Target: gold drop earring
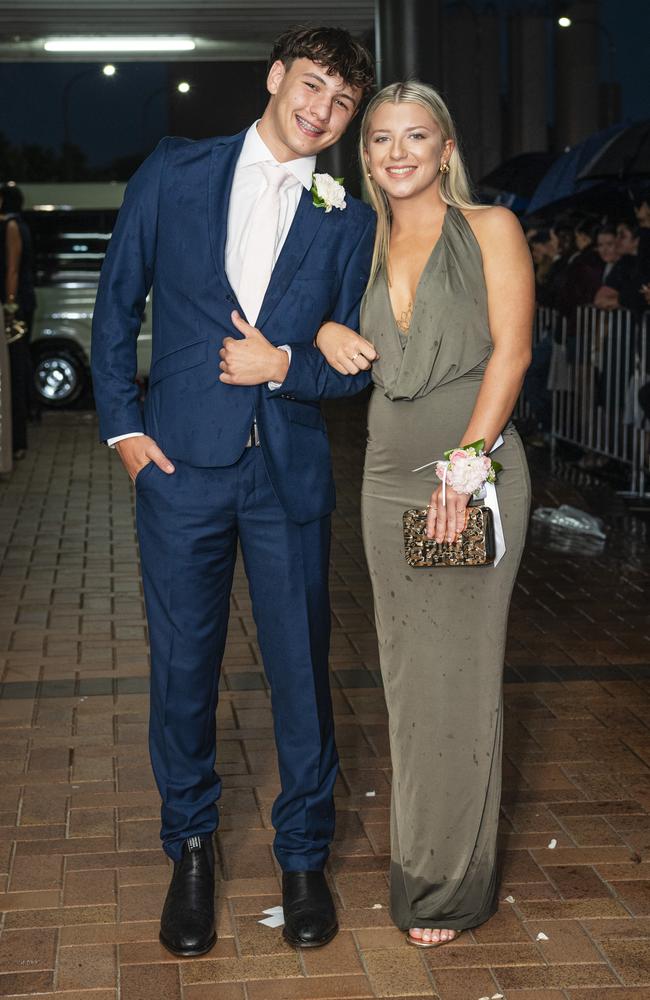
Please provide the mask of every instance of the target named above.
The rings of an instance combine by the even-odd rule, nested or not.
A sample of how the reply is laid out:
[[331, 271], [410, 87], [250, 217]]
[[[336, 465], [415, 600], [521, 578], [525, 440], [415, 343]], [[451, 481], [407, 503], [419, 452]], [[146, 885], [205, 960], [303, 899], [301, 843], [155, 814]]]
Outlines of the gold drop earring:
[[450, 169], [448, 162], [441, 162], [439, 169], [440, 172], [444, 174], [448, 174]]

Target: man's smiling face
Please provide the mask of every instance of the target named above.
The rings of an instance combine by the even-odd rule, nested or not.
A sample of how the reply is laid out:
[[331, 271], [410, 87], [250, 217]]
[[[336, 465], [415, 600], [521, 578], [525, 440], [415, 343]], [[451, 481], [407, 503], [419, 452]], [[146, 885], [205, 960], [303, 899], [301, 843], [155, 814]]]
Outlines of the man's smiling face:
[[259, 125], [260, 136], [280, 162], [307, 156], [313, 156], [337, 142], [346, 130], [356, 111], [362, 96], [360, 88], [349, 85], [337, 74], [329, 75], [325, 67], [306, 58], [295, 59], [288, 68], [279, 60], [270, 68], [267, 85], [271, 98]]

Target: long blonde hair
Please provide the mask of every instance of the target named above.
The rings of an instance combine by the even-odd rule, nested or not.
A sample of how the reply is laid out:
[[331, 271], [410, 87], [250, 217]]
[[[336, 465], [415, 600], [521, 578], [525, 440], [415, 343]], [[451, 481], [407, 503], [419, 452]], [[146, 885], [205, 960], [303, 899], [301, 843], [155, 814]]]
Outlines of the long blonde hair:
[[447, 140], [454, 140], [454, 148], [448, 160], [449, 171], [440, 173], [440, 197], [448, 205], [464, 209], [477, 207], [473, 199], [465, 165], [458, 147], [457, 133], [449, 111], [440, 94], [431, 87], [418, 80], [389, 84], [376, 94], [368, 104], [361, 123], [359, 153], [361, 168], [370, 201], [377, 214], [377, 226], [369, 285], [373, 282], [382, 266], [387, 268], [391, 221], [390, 206], [386, 195], [373, 177], [368, 175], [368, 168], [364, 154], [368, 147], [368, 138], [372, 116], [379, 107], [387, 103], [411, 103], [419, 105], [429, 112], [440, 129], [443, 146]]

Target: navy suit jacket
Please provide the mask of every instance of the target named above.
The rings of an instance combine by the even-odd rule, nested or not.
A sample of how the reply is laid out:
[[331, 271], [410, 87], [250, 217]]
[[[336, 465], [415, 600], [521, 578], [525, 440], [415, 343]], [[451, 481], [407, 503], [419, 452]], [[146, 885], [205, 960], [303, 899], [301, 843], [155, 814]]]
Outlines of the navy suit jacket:
[[[225, 253], [228, 206], [234, 171], [245, 134], [199, 141], [165, 138], [131, 178], [103, 264], [94, 314], [91, 362], [101, 440], [140, 430], [153, 437], [167, 456], [200, 467], [228, 466], [240, 459], [253, 422], [256, 418], [267, 469], [279, 500], [292, 520], [303, 523], [331, 512], [335, 504], [328, 440], [317, 400], [354, 394], [369, 383], [368, 373], [344, 377], [329, 366], [312, 342], [321, 324], [328, 318], [358, 329], [359, 307], [369, 273], [376, 222], [370, 207], [347, 195], [347, 209], [328, 212], [313, 205], [311, 194], [303, 190], [296, 214], [275, 268], [256, 324], [273, 345], [291, 344], [293, 358], [281, 388], [231, 386], [219, 381], [219, 351], [225, 336], [239, 336], [231, 324], [230, 311], [240, 307], [225, 273]], [[142, 414], [136, 384], [136, 343], [147, 294], [153, 288], [153, 339], [149, 389]]]

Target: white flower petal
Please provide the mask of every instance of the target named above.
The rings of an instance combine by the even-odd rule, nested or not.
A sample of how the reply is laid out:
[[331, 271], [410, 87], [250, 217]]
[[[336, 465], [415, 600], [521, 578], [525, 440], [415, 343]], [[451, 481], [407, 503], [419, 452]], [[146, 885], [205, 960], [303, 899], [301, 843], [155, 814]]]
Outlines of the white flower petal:
[[383, 908], [382, 904], [376, 903], [377, 904], [373, 904], [372, 909], [381, 909]]
[[376, 792], [373, 790], [369, 791], [368, 790], [365, 794], [366, 797], [374, 797], [376, 796]]
[[318, 197], [324, 202], [325, 211], [329, 212], [334, 208], [341, 210], [346, 209], [345, 196], [345, 187], [328, 174], [314, 173], [313, 177], [314, 183]]
[[555, 849], [557, 846], [557, 841], [554, 837], [549, 843], [548, 845], [548, 849]]
[[542, 932], [539, 932], [536, 937], [537, 942], [538, 941], [548, 941], [549, 939], [547, 935]]
[[511, 895], [509, 895], [503, 900], [509, 903], [512, 904], [515, 902], [515, 898]]

